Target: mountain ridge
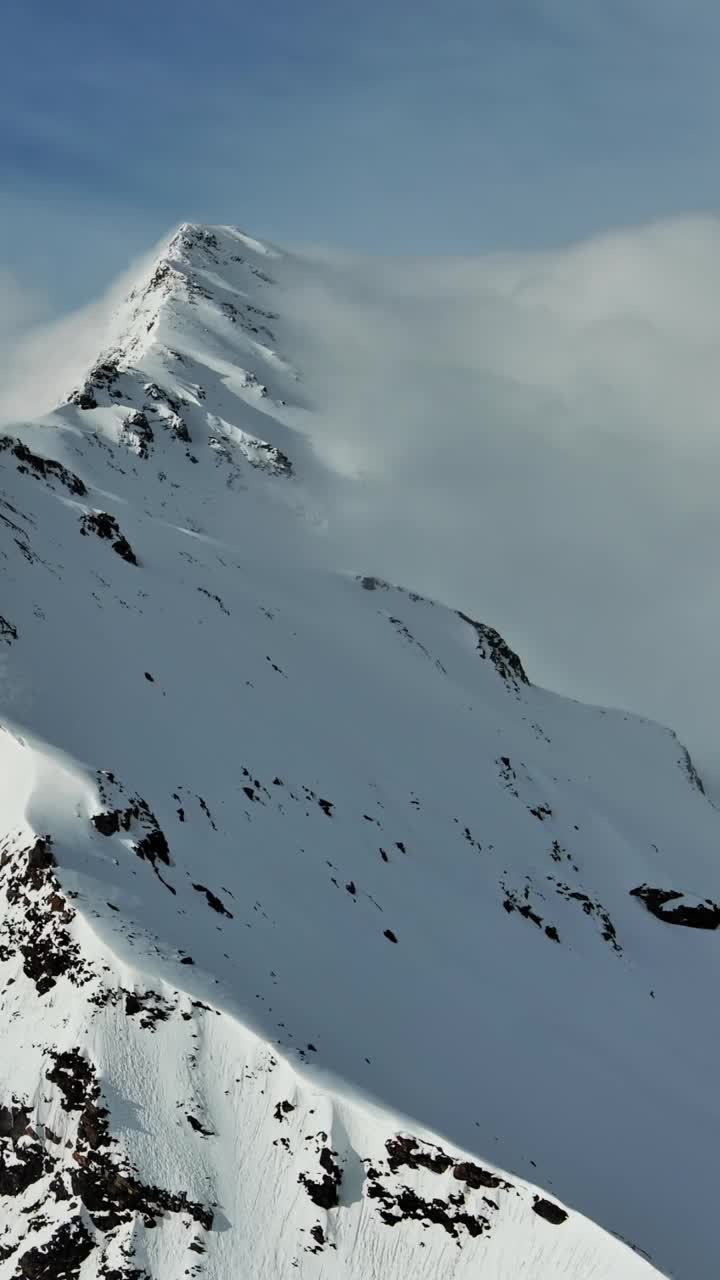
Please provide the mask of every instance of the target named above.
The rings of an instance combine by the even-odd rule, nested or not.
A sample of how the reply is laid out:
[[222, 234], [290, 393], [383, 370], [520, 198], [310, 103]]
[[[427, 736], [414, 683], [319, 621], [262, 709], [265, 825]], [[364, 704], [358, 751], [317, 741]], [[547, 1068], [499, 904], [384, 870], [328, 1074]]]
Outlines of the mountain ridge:
[[[701, 1021], [714, 979], [713, 931], [657, 918], [636, 891], [643, 886], [718, 902], [717, 815], [673, 734], [636, 717], [573, 703], [530, 685], [522, 661], [491, 626], [334, 561], [324, 542], [323, 507], [334, 477], [312, 445], [312, 390], [295, 364], [282, 308], [282, 273], [298, 264], [235, 230], [183, 224], [118, 314], [114, 339], [66, 402], [41, 421], [12, 426], [0, 449], [4, 584], [0, 686], [3, 692], [0, 980], [5, 1023], [0, 1069], [0, 1279], [60, 1274], [83, 1280], [175, 1280], [176, 1276], [451, 1276], [583, 1276], [708, 1275], [712, 1158], [701, 1140], [713, 1096], [712, 1033]], [[675, 1163], [696, 1159], [698, 1187], [666, 1185], [657, 1114], [674, 1115]], [[678, 1241], [670, 1210], [679, 1202], [695, 1236]], [[655, 1266], [608, 1233], [633, 1239]], [[682, 1083], [670, 1066], [682, 1043]]]

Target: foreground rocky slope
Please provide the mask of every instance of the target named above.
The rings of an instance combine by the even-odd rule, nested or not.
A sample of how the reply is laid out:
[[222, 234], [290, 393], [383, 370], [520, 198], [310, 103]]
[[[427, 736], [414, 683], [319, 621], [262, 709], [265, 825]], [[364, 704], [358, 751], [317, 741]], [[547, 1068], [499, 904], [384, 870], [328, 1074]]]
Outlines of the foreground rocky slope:
[[530, 685], [521, 661], [493, 629], [372, 576], [373, 566], [337, 567], [323, 535], [323, 503], [334, 481], [312, 451], [311, 391], [294, 365], [282, 316], [283, 276], [299, 264], [230, 228], [182, 227], [119, 312], [108, 350], [47, 420], [15, 425], [0, 442], [0, 517], [3, 527], [0, 938], [0, 1276], [123, 1280], [252, 1277], [623, 1277], [712, 1275], [717, 1034], [714, 1025], [720, 891], [717, 814], [674, 735], [642, 720], [569, 702]]

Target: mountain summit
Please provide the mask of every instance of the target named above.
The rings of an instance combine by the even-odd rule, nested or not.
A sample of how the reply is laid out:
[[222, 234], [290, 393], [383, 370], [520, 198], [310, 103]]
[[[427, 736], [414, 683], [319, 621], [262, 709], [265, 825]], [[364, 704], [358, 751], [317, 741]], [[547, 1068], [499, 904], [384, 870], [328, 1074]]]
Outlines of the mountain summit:
[[700, 1280], [714, 1274], [714, 1235], [720, 819], [674, 734], [640, 718], [574, 703], [532, 685], [523, 662], [493, 628], [380, 578], [374, 565], [334, 565], [324, 532], [323, 505], [336, 480], [312, 444], [312, 402], [283, 309], [283, 287], [298, 262], [232, 228], [183, 225], [118, 311], [107, 348], [51, 415], [15, 426], [0, 439], [2, 546], [0, 952], [0, 1280], [170, 1280], [443, 1278], [629, 1280], [665, 1273]]

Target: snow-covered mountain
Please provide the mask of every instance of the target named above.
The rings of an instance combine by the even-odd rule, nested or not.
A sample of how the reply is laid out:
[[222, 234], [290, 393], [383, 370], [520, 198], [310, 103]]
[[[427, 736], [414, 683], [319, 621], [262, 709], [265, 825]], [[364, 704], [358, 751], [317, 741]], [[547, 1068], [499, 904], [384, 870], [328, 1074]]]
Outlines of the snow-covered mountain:
[[181, 227], [117, 314], [110, 346], [49, 417], [16, 425], [0, 439], [2, 726], [0, 889], [0, 1280], [170, 1280], [451, 1278], [605, 1280], [669, 1274], [691, 1280], [714, 1276], [718, 1034], [716, 1028], [720, 820], [675, 735], [647, 721], [565, 700], [530, 684], [521, 660], [491, 627], [382, 580], [375, 565], [336, 563], [325, 526], [337, 479], [313, 446], [313, 389], [293, 362], [292, 328], [283, 317], [283, 282], [309, 267], [230, 228]]

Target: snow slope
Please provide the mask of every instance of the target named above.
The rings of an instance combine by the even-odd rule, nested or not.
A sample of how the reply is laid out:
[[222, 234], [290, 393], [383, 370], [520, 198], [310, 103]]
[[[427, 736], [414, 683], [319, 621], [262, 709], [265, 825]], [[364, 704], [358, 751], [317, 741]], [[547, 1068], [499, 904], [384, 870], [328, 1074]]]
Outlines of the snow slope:
[[142, 1279], [468, 1277], [594, 1280], [669, 1274], [691, 1280], [713, 1276], [717, 1134], [718, 817], [674, 734], [646, 721], [564, 700], [529, 683], [521, 661], [492, 629], [373, 576], [374, 566], [335, 563], [324, 520], [343, 485], [312, 448], [312, 390], [294, 365], [282, 313], [283, 283], [299, 262], [230, 228], [182, 227], [118, 313], [112, 342], [67, 401], [41, 422], [19, 422], [0, 442], [3, 591], [0, 624], [2, 843], [0, 847], [0, 1276]]

